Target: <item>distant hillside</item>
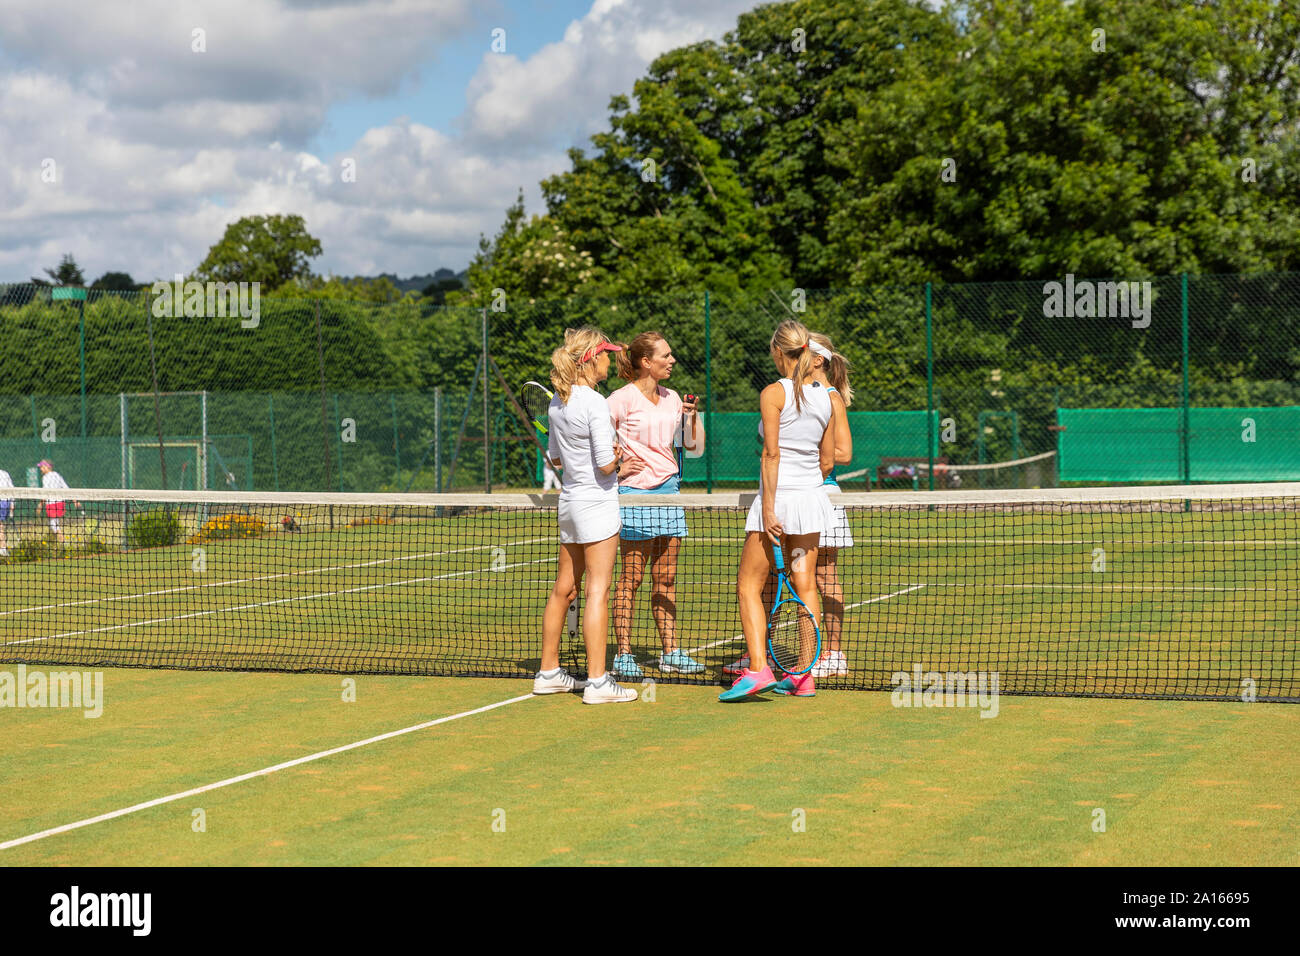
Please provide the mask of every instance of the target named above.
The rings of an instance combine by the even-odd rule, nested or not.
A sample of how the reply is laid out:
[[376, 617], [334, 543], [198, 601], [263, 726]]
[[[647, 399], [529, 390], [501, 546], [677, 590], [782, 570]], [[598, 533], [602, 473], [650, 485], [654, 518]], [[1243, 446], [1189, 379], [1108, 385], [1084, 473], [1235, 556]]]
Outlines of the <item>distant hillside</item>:
[[363, 278], [387, 278], [402, 292], [413, 291], [420, 292], [436, 281], [451, 279], [457, 280], [464, 288], [466, 281], [467, 269], [458, 273], [446, 268], [440, 268], [432, 274], [401, 279], [394, 274], [383, 273], [379, 276]]

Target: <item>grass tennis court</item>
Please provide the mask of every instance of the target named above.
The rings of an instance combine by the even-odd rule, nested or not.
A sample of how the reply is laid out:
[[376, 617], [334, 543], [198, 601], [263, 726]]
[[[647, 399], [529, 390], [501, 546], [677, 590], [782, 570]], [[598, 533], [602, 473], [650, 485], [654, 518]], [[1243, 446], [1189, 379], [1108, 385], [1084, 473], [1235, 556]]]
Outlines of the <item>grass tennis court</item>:
[[[655, 700], [622, 707], [584, 707], [576, 697], [531, 699], [0, 852], [0, 865], [551, 864], [797, 864], [1294, 865], [1300, 861], [1300, 808], [1293, 785], [1300, 768], [1300, 710], [1286, 705], [1030, 698], [1004, 699], [997, 719], [981, 719], [973, 709], [896, 709], [887, 694], [831, 692], [810, 701], [780, 700], [730, 707], [713, 704], [711, 687], [658, 686]], [[516, 697], [529, 687], [522, 681], [361, 677], [355, 703], [342, 703], [340, 676], [106, 670], [105, 710], [97, 721], [70, 710], [0, 711], [10, 746], [0, 787], [0, 843], [375, 735]], [[1107, 815], [1105, 833], [1092, 829], [1097, 807]], [[193, 831], [196, 809], [204, 810], [206, 832]], [[792, 830], [798, 810], [804, 811], [805, 833]]]
[[[1240, 700], [1242, 678], [1257, 680], [1259, 697], [1296, 697], [1299, 531], [1291, 496], [1233, 501], [976, 506], [935, 494], [924, 505], [850, 506], [855, 546], [840, 553], [849, 677], [818, 681], [818, 697], [717, 704], [720, 667], [741, 649], [733, 585], [744, 511], [733, 506], [692, 511], [678, 572], [679, 643], [709, 666], [693, 683], [641, 685], [645, 700], [619, 707], [585, 707], [577, 697], [528, 697], [538, 649], [537, 617], [555, 569], [554, 513], [547, 508], [299, 508], [285, 531], [279, 510], [244, 507], [255, 534], [208, 540], [200, 534], [211, 514], [181, 511], [184, 539], [175, 544], [11, 562], [0, 566], [0, 637], [8, 664], [59, 672], [104, 666], [103, 716], [88, 720], [78, 708], [0, 708], [8, 751], [0, 784], [0, 846], [56, 828], [59, 832], [0, 850], [0, 864], [797, 864], [1294, 865], [1300, 862], [1300, 708]], [[912, 667], [1000, 674], [996, 717], [978, 705], [895, 707], [892, 694], [835, 688], [891, 687], [891, 672]], [[108, 512], [68, 520], [69, 542], [123, 536]], [[653, 679], [656, 642], [644, 591], [636, 613], [635, 650]], [[1173, 693], [1218, 695], [1218, 701], [1130, 699]], [[1010, 695], [1014, 693], [1127, 694], [1129, 699]], [[480, 680], [410, 674], [493, 674]], [[581, 667], [575, 641], [561, 657]]]

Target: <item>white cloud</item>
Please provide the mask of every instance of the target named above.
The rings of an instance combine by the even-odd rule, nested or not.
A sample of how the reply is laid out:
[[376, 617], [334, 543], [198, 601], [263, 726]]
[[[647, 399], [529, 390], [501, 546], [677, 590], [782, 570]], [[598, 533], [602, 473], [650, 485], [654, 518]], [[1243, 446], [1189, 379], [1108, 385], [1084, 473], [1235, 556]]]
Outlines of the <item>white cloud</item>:
[[[605, 125], [609, 95], [628, 91], [653, 57], [677, 45], [722, 35], [749, 2], [702, 4], [680, 0], [600, 0], [554, 42], [525, 58], [486, 52], [466, 89], [468, 106], [457, 130], [441, 131], [404, 117], [379, 122], [336, 156], [315, 155], [306, 148], [336, 104], [413, 83], [420, 67], [473, 23], [472, 0], [227, 0], [221, 4], [176, 0], [137, 0], [130, 4], [88, 4], [71, 0], [0, 1], [0, 281], [24, 280], [73, 251], [89, 279], [109, 270], [126, 270], [142, 281], [193, 269], [229, 223], [246, 214], [300, 213], [326, 250], [313, 267], [338, 274], [415, 273], [467, 263], [481, 233], [493, 234], [521, 186], [531, 213], [540, 210], [539, 180], [567, 167], [564, 150]], [[58, 164], [59, 182], [41, 182], [41, 162], [50, 157]], [[191, 53], [191, 29], [205, 28], [208, 53]], [[356, 182], [344, 183], [340, 176], [344, 159], [355, 160]]]
[[561, 41], [549, 44], [523, 62], [508, 53], [486, 55], [468, 87], [469, 104], [464, 121], [469, 142], [522, 151], [540, 144], [553, 144], [558, 137], [569, 143], [580, 143], [604, 124], [610, 95], [628, 91], [654, 58], [670, 49], [720, 35], [735, 26], [738, 15], [754, 6], [752, 0], [729, 0], [706, 4], [673, 0], [598, 0], [585, 17], [568, 25]]

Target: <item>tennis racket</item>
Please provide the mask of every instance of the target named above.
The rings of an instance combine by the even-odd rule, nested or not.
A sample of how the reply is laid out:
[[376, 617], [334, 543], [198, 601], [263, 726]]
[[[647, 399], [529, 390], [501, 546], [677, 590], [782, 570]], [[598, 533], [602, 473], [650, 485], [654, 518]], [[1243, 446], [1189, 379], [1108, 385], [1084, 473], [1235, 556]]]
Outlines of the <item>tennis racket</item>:
[[820, 630], [815, 618], [794, 590], [787, 574], [780, 544], [773, 544], [773, 551], [777, 581], [775, 598], [768, 625], [768, 647], [770, 655], [779, 668], [788, 674], [800, 675], [812, 669], [820, 654]]
[[535, 443], [541, 452], [544, 460], [550, 465], [550, 458], [547, 441], [542, 436], [548, 436], [548, 409], [553, 396], [552, 392], [540, 383], [530, 380], [524, 384], [520, 391], [520, 399], [526, 414], [532, 421], [535, 431], [532, 436]]
[[[681, 439], [676, 449], [676, 454], [679, 479], [684, 478], [684, 456], [686, 436], [689, 418], [684, 412], [681, 422]], [[685, 404], [696, 402], [696, 396], [693, 394], [687, 394], [684, 399]]]
[[540, 383], [530, 380], [524, 384], [521, 390], [521, 398], [526, 412], [541, 435], [548, 435], [548, 425], [547, 418], [549, 405], [553, 396], [552, 392]]

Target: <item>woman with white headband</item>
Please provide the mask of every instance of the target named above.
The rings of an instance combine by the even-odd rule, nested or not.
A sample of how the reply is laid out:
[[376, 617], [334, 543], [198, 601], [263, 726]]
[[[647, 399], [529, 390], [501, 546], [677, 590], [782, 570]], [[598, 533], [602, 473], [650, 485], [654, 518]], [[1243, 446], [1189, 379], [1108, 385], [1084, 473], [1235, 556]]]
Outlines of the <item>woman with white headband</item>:
[[[835, 521], [821, 539], [816, 570], [818, 590], [822, 599], [823, 615], [821, 622], [824, 645], [821, 657], [811, 671], [813, 677], [844, 676], [848, 674], [848, 662], [841, 646], [844, 615], [844, 595], [838, 572], [838, 557], [841, 550], [853, 547], [854, 543], [845, 507], [834, 505]], [[814, 380], [827, 390], [832, 406], [832, 427], [835, 445], [834, 462], [836, 466], [849, 464], [853, 455], [852, 436], [847, 416], [853, 393], [848, 378], [850, 367], [848, 360], [835, 350], [829, 337], [815, 332], [810, 335], [811, 347], [817, 356], [813, 371]], [[840, 490], [833, 467], [825, 478], [825, 489], [833, 495]]]

